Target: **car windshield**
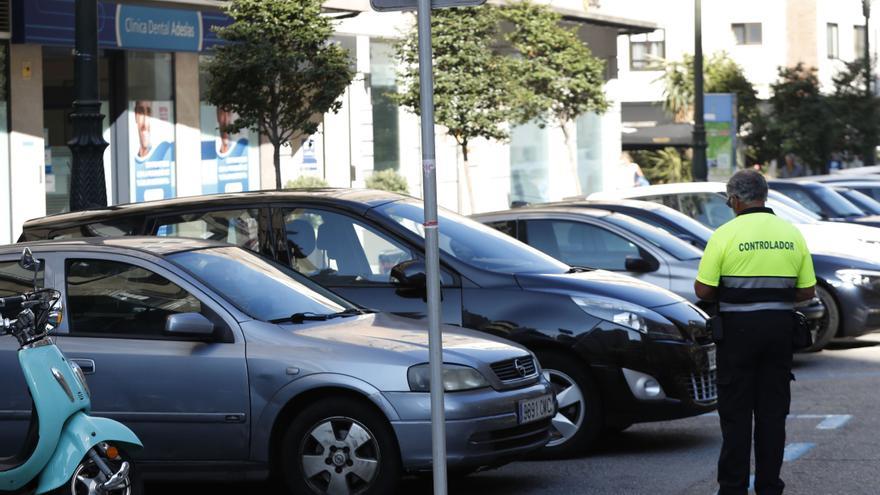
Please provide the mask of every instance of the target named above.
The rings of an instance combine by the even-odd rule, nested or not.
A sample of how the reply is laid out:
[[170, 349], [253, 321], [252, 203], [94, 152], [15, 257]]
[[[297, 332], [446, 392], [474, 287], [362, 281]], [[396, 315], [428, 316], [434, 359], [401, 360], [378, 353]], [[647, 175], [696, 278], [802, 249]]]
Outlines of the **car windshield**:
[[834, 217], [851, 217], [864, 216], [865, 212], [860, 209], [834, 190], [826, 186], [818, 186], [811, 189], [813, 193], [820, 199], [833, 214]]
[[686, 215], [674, 209], [666, 207], [660, 207], [653, 211], [659, 215], [679, 226], [684, 231], [695, 238], [705, 246], [711, 236], [713, 231], [701, 223]]
[[814, 224], [818, 222], [812, 215], [808, 215], [799, 209], [793, 208], [787, 203], [781, 202], [774, 198], [768, 198], [767, 203], [767, 207], [771, 208], [777, 216], [789, 222], [799, 224]]
[[609, 222], [637, 235], [659, 248], [667, 252], [679, 260], [688, 260], [701, 258], [702, 254], [702, 250], [696, 248], [690, 244], [670, 234], [665, 231], [652, 226], [644, 222], [619, 214], [612, 214], [602, 218]]
[[778, 191], [770, 190], [768, 192], [768, 199], [776, 200], [778, 203], [782, 203], [789, 208], [787, 210], [793, 210], [800, 213], [798, 217], [808, 221], [798, 221], [798, 223], [814, 223], [821, 220], [821, 216], [810, 210], [788, 196]]
[[[467, 264], [481, 269], [506, 273], [540, 273], [544, 274], [563, 273], [569, 270], [569, 266], [562, 263], [535, 249], [480, 223], [445, 210], [441, 209], [439, 213], [440, 237], [440, 249], [445, 253]], [[407, 229], [424, 238], [424, 211], [421, 204], [413, 201], [389, 203], [375, 208], [378, 213], [393, 220]]]
[[851, 189], [837, 189], [835, 190], [845, 197], [849, 201], [865, 212], [872, 215], [876, 215], [880, 214], [880, 203], [871, 197], [861, 192]]
[[304, 277], [238, 247], [231, 246], [183, 252], [170, 255], [168, 259], [187, 271], [224, 297], [244, 313], [258, 320], [269, 321], [288, 317], [295, 313], [331, 314], [354, 308], [352, 304], [315, 284]]

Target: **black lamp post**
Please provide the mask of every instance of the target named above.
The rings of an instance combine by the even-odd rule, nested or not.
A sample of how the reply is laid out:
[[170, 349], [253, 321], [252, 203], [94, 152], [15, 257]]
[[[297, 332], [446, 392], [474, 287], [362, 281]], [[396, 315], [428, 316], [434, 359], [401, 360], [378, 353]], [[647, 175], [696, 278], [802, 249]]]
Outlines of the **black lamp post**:
[[695, 0], [694, 80], [694, 117], [693, 140], [693, 158], [692, 169], [693, 181], [706, 181], [708, 173], [707, 168], [706, 148], [707, 148], [704, 118], [703, 58], [701, 36], [701, 0]]
[[[865, 82], [866, 98], [870, 101], [874, 97], [872, 89], [872, 61], [870, 53], [869, 38], [869, 25], [871, 4], [871, 0], [862, 0], [863, 8], [863, 12], [865, 19], [864, 42], [865, 78]], [[875, 152], [877, 138], [875, 134], [866, 136], [864, 159], [865, 166], [874, 165], [875, 161]], [[870, 104], [867, 108], [871, 108]]]
[[98, 92], [97, 9], [97, 0], [75, 0], [75, 98], [73, 104], [73, 111], [70, 117], [73, 128], [73, 138], [67, 143], [72, 153], [70, 193], [70, 210], [74, 211], [107, 206], [107, 200], [103, 162], [103, 153], [108, 144], [102, 137], [102, 124], [103, 116], [100, 112], [100, 102]]

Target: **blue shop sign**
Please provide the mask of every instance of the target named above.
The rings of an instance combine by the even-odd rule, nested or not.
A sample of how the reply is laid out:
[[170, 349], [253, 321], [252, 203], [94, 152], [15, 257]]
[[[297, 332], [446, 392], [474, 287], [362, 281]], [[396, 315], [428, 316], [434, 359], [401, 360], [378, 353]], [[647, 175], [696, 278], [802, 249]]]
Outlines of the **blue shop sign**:
[[[180, 51], [199, 52], [216, 46], [220, 41], [212, 31], [212, 27], [227, 26], [232, 20], [223, 13], [132, 5], [108, 1], [98, 1], [98, 39], [100, 48], [111, 49], [115, 48], [166, 51]], [[48, 45], [73, 46], [75, 31], [74, 0], [13, 0], [13, 42]]]
[[197, 11], [191, 11], [171, 9], [165, 9], [121, 4], [117, 6], [116, 23], [117, 45], [122, 48], [152, 49], [167, 51], [201, 51], [202, 37], [201, 14]]

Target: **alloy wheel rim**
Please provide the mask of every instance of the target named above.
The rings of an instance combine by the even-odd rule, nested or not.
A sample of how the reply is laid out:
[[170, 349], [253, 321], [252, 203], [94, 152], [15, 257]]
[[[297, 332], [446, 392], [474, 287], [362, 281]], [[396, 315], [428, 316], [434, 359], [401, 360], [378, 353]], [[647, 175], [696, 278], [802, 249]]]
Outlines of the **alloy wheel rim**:
[[819, 299], [825, 307], [825, 312], [811, 331], [814, 343], [823, 338], [827, 332], [835, 332], [839, 323], [839, 318], [836, 305], [830, 293], [821, 288], [817, 288], [817, 295]]
[[379, 446], [372, 432], [360, 422], [348, 417], [333, 417], [321, 421], [311, 428], [301, 444], [299, 457], [303, 475], [309, 488], [315, 493], [334, 495], [345, 495], [363, 493], [375, 480], [379, 471], [380, 454]]
[[[107, 492], [100, 489], [100, 485], [106, 480], [103, 474], [97, 466], [92, 460], [87, 458], [82, 461], [77, 468], [71, 478], [70, 485], [70, 493], [73, 495], [131, 495], [131, 483], [129, 479], [125, 487]], [[111, 469], [117, 469], [116, 462], [105, 458], [104, 461], [107, 462]]]
[[566, 443], [580, 430], [585, 417], [586, 405], [582, 391], [575, 381], [568, 375], [558, 370], [545, 369], [543, 375], [550, 382], [557, 397], [558, 406], [556, 415], [551, 420], [553, 430], [548, 447], [554, 447]]

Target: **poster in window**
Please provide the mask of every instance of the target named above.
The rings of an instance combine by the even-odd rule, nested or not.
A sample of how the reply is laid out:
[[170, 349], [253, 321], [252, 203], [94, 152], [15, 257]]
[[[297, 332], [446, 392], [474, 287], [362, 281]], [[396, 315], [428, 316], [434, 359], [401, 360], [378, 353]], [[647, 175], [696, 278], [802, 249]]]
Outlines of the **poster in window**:
[[132, 198], [137, 202], [156, 200], [175, 197], [174, 117], [172, 101], [137, 100], [129, 102], [129, 141], [130, 163], [132, 172], [131, 187]]
[[212, 105], [201, 103], [200, 107], [202, 194], [237, 192], [257, 189], [259, 185], [259, 165], [257, 143], [251, 131], [245, 129], [233, 134], [220, 130], [237, 118], [234, 113], [220, 109]]

